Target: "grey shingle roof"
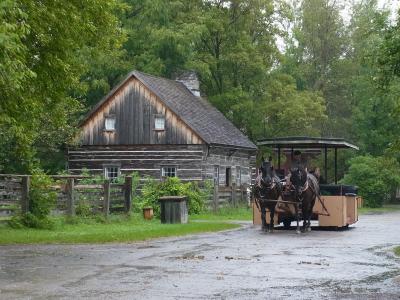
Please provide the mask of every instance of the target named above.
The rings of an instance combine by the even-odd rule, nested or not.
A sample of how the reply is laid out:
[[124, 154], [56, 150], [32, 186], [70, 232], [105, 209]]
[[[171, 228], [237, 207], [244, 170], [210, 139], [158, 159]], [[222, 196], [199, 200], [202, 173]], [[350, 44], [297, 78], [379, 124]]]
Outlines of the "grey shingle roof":
[[183, 83], [147, 74], [137, 71], [132, 71], [120, 85], [115, 88], [97, 105], [93, 109], [88, 115], [84, 122], [111, 96], [128, 80], [133, 76], [135, 77], [160, 98], [165, 104], [169, 108], [174, 112], [193, 130], [208, 144], [226, 145], [254, 149], [258, 148], [238, 129], [219, 111], [203, 98], [194, 96], [186, 87]]

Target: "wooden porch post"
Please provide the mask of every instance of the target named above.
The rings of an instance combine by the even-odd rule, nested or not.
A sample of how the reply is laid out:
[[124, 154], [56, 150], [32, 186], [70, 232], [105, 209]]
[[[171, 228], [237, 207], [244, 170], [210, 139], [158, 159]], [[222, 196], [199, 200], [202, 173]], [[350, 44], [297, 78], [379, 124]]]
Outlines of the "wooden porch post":
[[232, 189], [231, 194], [231, 198], [233, 206], [233, 207], [237, 207], [237, 202], [236, 187], [236, 182], [232, 182], [231, 189]]
[[214, 185], [213, 202], [213, 208], [214, 212], [218, 211], [219, 205], [219, 186], [218, 182], [215, 182]]

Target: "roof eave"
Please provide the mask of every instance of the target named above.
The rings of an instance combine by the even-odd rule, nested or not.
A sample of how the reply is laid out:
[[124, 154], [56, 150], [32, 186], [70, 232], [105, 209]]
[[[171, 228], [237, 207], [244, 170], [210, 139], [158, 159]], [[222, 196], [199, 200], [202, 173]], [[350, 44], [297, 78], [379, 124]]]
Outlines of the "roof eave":
[[355, 150], [359, 150], [359, 147], [351, 143], [339, 138], [323, 138], [291, 137], [286, 138], [264, 139], [257, 142], [257, 146], [273, 146], [277, 147], [279, 144], [283, 147], [297, 146], [304, 147], [318, 147], [318, 146], [330, 148], [350, 148]]
[[96, 111], [100, 109], [103, 105], [105, 105], [109, 98], [110, 98], [117, 93], [120, 88], [125, 85], [128, 81], [134, 74], [133, 73], [135, 72], [130, 72], [127, 76], [106, 95], [87, 113], [83, 119], [79, 122], [78, 127], [81, 127], [85, 125]]

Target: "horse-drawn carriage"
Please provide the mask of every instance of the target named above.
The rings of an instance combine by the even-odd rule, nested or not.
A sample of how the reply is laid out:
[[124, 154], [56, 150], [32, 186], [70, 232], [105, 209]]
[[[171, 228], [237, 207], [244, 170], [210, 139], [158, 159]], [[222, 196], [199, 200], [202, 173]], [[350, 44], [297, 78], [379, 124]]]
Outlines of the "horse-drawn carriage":
[[[304, 230], [310, 230], [310, 220], [317, 220], [320, 227], [344, 228], [358, 221], [358, 208], [361, 204], [361, 198], [357, 196], [357, 189], [353, 186], [338, 184], [337, 169], [337, 149], [354, 149], [358, 151], [358, 147], [342, 139], [330, 138], [288, 137], [287, 138], [265, 139], [258, 142], [259, 146], [272, 147], [277, 155], [277, 168], [273, 168], [271, 161], [263, 161], [260, 168], [260, 173], [253, 187], [253, 223], [269, 227], [272, 222], [276, 225], [282, 223], [286, 228], [290, 227], [292, 221], [298, 221], [301, 216], [304, 220]], [[303, 155], [314, 157], [324, 152], [324, 173], [319, 175], [318, 171], [310, 174], [305, 168], [296, 168], [291, 170], [290, 163], [293, 159], [295, 150], [303, 150]], [[327, 167], [328, 155], [328, 149], [334, 149], [334, 183], [329, 184]], [[287, 159], [285, 164], [281, 167], [281, 155], [286, 155]], [[325, 184], [318, 184], [322, 177]], [[291, 174], [288, 179], [287, 173]]]

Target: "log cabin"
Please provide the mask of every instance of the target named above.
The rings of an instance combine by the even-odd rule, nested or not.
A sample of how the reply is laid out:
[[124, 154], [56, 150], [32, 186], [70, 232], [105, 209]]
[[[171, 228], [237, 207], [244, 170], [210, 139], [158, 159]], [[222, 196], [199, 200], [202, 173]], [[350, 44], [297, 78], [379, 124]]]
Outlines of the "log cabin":
[[209, 179], [218, 182], [220, 186], [243, 185], [250, 184], [254, 171], [257, 147], [220, 112], [205, 99], [200, 96], [198, 79], [194, 72], [185, 72], [176, 80], [165, 79], [140, 72], [133, 71], [92, 109], [81, 122], [77, 145], [68, 148], [68, 168], [70, 173], [81, 173], [84, 168], [93, 174], [100, 173], [105, 177], [113, 179], [121, 174], [130, 174], [137, 171], [140, 176], [149, 176], [158, 179], [169, 176], [177, 176], [183, 181], [202, 181]]

